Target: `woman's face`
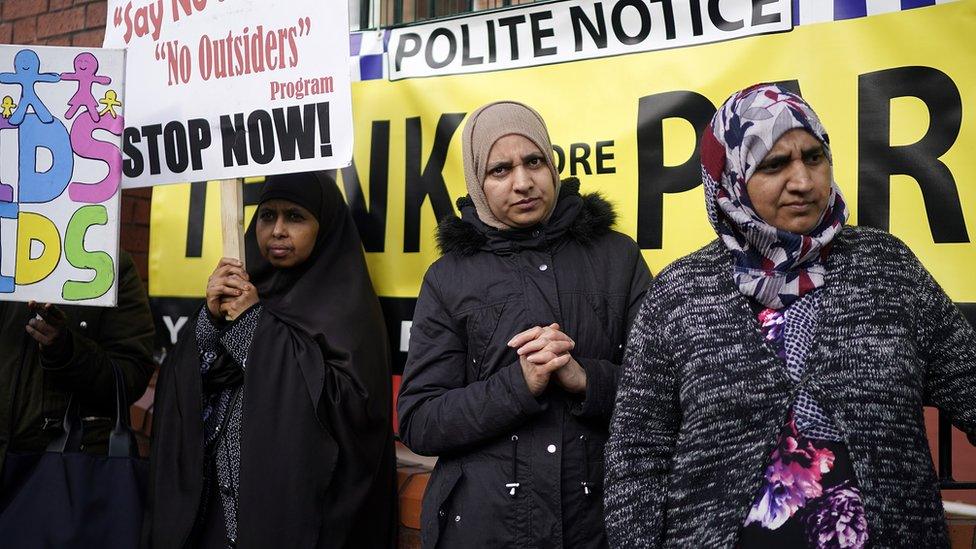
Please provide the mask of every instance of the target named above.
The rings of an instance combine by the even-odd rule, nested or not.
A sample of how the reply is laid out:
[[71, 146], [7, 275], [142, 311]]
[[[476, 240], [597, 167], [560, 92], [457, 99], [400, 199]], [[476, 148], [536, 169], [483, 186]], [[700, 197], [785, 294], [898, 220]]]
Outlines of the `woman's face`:
[[529, 139], [521, 135], [510, 134], [498, 139], [493, 145], [489, 153], [486, 168], [486, 174], [483, 187], [491, 212], [503, 223], [514, 228], [525, 228], [533, 226], [545, 219], [554, 204], [555, 182], [542, 151]]
[[815, 228], [827, 204], [831, 188], [831, 167], [820, 141], [804, 129], [792, 129], [781, 136], [758, 166], [746, 185], [746, 190], [756, 213], [768, 223], [776, 228], [798, 234], [805, 234]]
[[293, 202], [282, 199], [270, 199], [260, 204], [257, 212], [256, 235], [260, 252], [275, 268], [290, 268], [301, 264], [307, 260], [315, 247], [319, 226], [317, 219], [305, 208]]

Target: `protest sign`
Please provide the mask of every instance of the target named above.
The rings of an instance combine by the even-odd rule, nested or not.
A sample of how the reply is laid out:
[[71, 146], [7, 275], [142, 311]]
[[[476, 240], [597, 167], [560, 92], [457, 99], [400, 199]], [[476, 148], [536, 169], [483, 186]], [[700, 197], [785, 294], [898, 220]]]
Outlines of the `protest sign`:
[[[339, 179], [362, 236], [373, 281], [386, 313], [394, 355], [401, 366], [408, 347], [409, 322], [425, 270], [440, 255], [434, 236], [438, 218], [458, 213], [453, 202], [466, 193], [461, 158], [461, 129], [467, 114], [496, 99], [522, 100], [537, 109], [548, 123], [560, 175], [581, 177], [583, 192], [599, 191], [614, 204], [619, 215], [616, 229], [635, 238], [654, 272], [716, 238], [705, 214], [696, 144], [715, 108], [733, 92], [757, 82], [776, 81], [799, 91], [820, 114], [831, 137], [835, 176], [852, 212], [851, 222], [886, 229], [907, 243], [953, 299], [971, 314], [976, 308], [976, 292], [971, 273], [976, 261], [976, 174], [976, 69], [971, 61], [976, 57], [976, 0], [948, 2], [882, 3], [845, 1], [824, 18], [821, 3], [803, 0], [789, 13], [792, 30], [711, 43], [512, 69], [389, 81], [375, 63], [376, 51], [360, 51], [358, 61], [364, 80], [353, 84], [356, 142], [353, 165], [340, 171]], [[150, 286], [162, 336], [171, 341], [199, 302], [203, 284], [220, 254], [216, 185], [203, 183], [156, 189], [151, 223]], [[393, 75], [398, 30], [358, 35], [353, 44], [389, 44], [388, 68]], [[532, 6], [450, 20], [453, 26], [489, 17], [525, 15], [544, 6]], [[244, 184], [244, 201], [252, 213], [262, 183]], [[730, 15], [760, 2], [727, 0], [718, 3]], [[553, 30], [559, 41], [575, 33], [570, 22]], [[694, 0], [672, 1], [674, 7]], [[561, 3], [544, 4], [554, 11]]]
[[12, 46], [0, 46], [0, 300], [63, 303], [110, 306], [115, 304], [118, 266], [119, 190], [121, 178], [120, 138], [124, 125], [124, 51], [114, 50]]
[[349, 164], [352, 152], [352, 121], [349, 85], [349, 43], [345, 2], [234, 0], [108, 0], [105, 46], [128, 49], [130, 114], [123, 137], [124, 188], [209, 179], [225, 179], [341, 167]]

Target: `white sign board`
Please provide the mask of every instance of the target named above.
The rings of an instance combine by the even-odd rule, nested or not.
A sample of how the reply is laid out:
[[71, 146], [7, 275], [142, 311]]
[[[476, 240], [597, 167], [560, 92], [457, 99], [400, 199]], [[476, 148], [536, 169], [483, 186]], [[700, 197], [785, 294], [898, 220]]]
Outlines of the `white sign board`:
[[439, 21], [394, 29], [390, 41], [389, 74], [391, 80], [512, 69], [704, 44], [759, 34], [789, 31], [792, 27], [792, 5], [790, 0], [760, 0], [729, 2], [690, 0], [647, 1], [643, 0], [567, 0], [494, 11], [481, 15]]
[[352, 155], [352, 125], [347, 4], [338, 0], [109, 0], [104, 46], [126, 48], [129, 75], [127, 127], [123, 136], [123, 188], [337, 168], [349, 165]]
[[114, 50], [0, 45], [0, 300], [112, 306], [116, 303], [121, 167], [121, 138], [124, 126], [124, 51]]

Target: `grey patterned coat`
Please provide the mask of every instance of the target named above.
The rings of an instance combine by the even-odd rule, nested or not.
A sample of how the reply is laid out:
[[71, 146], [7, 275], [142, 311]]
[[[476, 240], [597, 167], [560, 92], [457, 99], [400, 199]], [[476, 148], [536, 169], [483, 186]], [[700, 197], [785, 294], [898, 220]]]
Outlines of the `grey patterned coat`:
[[[608, 534], [613, 547], [732, 547], [760, 485], [766, 461], [797, 390], [762, 335], [747, 299], [737, 291], [730, 276], [731, 256], [718, 240], [667, 267], [651, 287], [631, 333], [608, 442], [605, 500]], [[872, 229], [847, 227], [835, 239], [820, 300], [820, 326], [807, 358], [807, 376], [802, 382], [829, 413], [845, 437], [865, 507], [873, 547], [943, 547], [948, 545], [944, 513], [924, 428], [922, 402], [930, 402], [951, 416], [954, 424], [971, 435], [976, 429], [976, 333], [906, 245], [888, 234]]]

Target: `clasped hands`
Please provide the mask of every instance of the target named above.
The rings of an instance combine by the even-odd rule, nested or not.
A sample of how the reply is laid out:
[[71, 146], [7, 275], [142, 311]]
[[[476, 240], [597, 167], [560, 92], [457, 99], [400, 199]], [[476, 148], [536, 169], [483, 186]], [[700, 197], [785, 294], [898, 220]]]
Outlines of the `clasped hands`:
[[259, 301], [259, 297], [256, 287], [249, 282], [249, 276], [240, 260], [225, 257], [221, 259], [208, 281], [206, 293], [206, 304], [209, 312], [213, 318], [233, 320]]
[[561, 330], [558, 324], [554, 323], [544, 327], [534, 327], [516, 335], [508, 343], [509, 347], [516, 349], [524, 377], [530, 391], [535, 396], [541, 395], [552, 378], [566, 390], [572, 393], [584, 393], [586, 388], [586, 372], [570, 354], [576, 343]]

